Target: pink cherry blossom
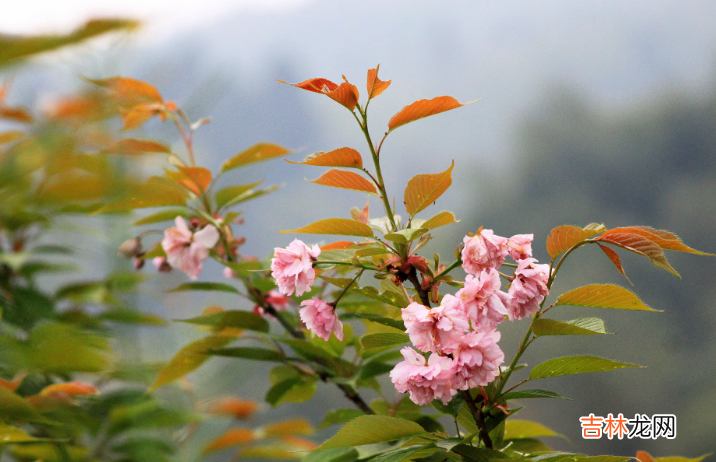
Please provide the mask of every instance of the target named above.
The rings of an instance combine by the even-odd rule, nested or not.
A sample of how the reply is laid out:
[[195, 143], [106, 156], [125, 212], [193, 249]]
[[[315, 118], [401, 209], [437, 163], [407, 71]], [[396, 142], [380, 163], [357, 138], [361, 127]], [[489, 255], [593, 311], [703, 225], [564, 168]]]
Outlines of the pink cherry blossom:
[[524, 317], [529, 316], [538, 311], [542, 302], [549, 292], [547, 285], [549, 277], [549, 265], [545, 264], [536, 264], [537, 260], [533, 258], [529, 258], [518, 261], [518, 267], [515, 271], [515, 277], [509, 289], [510, 301], [508, 308], [508, 315], [510, 320], [522, 319]]
[[463, 335], [470, 327], [460, 300], [451, 295], [445, 295], [440, 306], [430, 309], [416, 302], [411, 303], [408, 307], [402, 309], [402, 317], [411, 341], [420, 350], [426, 352], [430, 351], [434, 352], [451, 353], [458, 345]]
[[326, 302], [314, 297], [310, 300], [305, 300], [300, 305], [305, 307], [300, 309], [299, 313], [301, 321], [305, 324], [307, 328], [313, 332], [319, 337], [328, 341], [332, 331], [338, 339], [342, 341], [344, 337], [342, 323], [334, 312], [334, 308]]
[[481, 332], [470, 332], [463, 339], [461, 344], [453, 356], [452, 366], [454, 375], [453, 384], [457, 389], [466, 390], [480, 386], [484, 386], [493, 381], [500, 373], [499, 367], [504, 361], [504, 354], [497, 343], [500, 339], [500, 333], [491, 329]]
[[493, 231], [488, 229], [482, 229], [479, 233], [474, 236], [465, 236], [463, 240], [464, 246], [462, 253], [462, 265], [466, 272], [474, 275], [479, 274], [482, 270], [492, 268], [497, 268], [502, 265], [509, 250], [507, 244], [509, 239], [494, 235]]
[[390, 373], [391, 381], [399, 392], [404, 393], [409, 392], [411, 401], [419, 405], [428, 405], [435, 399], [440, 399], [444, 404], [448, 403], [457, 392], [452, 383], [452, 360], [448, 357], [439, 355], [435, 353], [431, 354], [426, 364], [425, 358], [410, 347], [405, 347], [401, 350], [404, 360], [396, 365]]
[[499, 273], [495, 269], [491, 268], [488, 270], [484, 270], [477, 276], [469, 275], [466, 277], [464, 287], [455, 294], [462, 302], [468, 319], [473, 322], [473, 328], [478, 329], [485, 327], [493, 327], [502, 322], [508, 313], [504, 303], [509, 295], [499, 291], [501, 284]]
[[[289, 301], [290, 301], [289, 297], [281, 294], [277, 290], [270, 290], [265, 298], [265, 301], [273, 306], [276, 311], [288, 311]], [[274, 317], [265, 312], [264, 308], [257, 304], [254, 308], [253, 312], [261, 316]]]
[[299, 296], [306, 292], [310, 291], [311, 287], [315, 280], [315, 271], [313, 268], [313, 262], [320, 254], [320, 248], [315, 244], [311, 249], [302, 242], [296, 238], [286, 249], [280, 248], [275, 248], [274, 257], [271, 262], [272, 276], [276, 279], [279, 292], [285, 295], [291, 295], [294, 293]]
[[509, 255], [516, 261], [532, 257], [532, 251], [531, 244], [534, 238], [534, 234], [519, 234], [513, 236], [508, 239]]
[[167, 255], [167, 261], [171, 266], [179, 269], [184, 272], [192, 279], [197, 279], [202, 269], [202, 261], [209, 257], [209, 250], [215, 246], [219, 239], [219, 231], [212, 225], [208, 225], [198, 232], [193, 233], [188, 227], [183, 217], [177, 216], [175, 220], [176, 227], [166, 229], [164, 233], [164, 238], [161, 243], [162, 247]]

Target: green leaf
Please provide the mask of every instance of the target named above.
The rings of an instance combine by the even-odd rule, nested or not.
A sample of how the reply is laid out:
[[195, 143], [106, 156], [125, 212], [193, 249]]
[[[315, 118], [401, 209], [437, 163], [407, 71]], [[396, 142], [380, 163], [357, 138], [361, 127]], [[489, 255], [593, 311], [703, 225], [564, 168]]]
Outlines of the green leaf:
[[365, 349], [380, 347], [391, 347], [405, 344], [410, 342], [408, 335], [403, 333], [377, 333], [365, 335], [361, 339], [361, 346]]
[[113, 19], [90, 20], [83, 26], [66, 35], [46, 35], [32, 36], [0, 35], [0, 67], [4, 66], [12, 61], [65, 46], [81, 42], [87, 39], [112, 31], [124, 29], [128, 30], [137, 27], [139, 23], [131, 20]]
[[109, 356], [110, 348], [107, 339], [67, 324], [53, 323], [40, 325], [31, 332], [28, 345], [28, 358], [32, 367], [41, 371], [51, 373], [84, 372], [97, 372], [107, 369], [110, 364]]
[[436, 174], [427, 174], [417, 175], [409, 181], [404, 193], [404, 199], [407, 212], [412, 216], [426, 208], [435, 201], [449, 188], [452, 183], [451, 173], [454, 167], [454, 160], [450, 167], [444, 172]]
[[424, 429], [419, 425], [413, 422], [403, 419], [385, 416], [371, 415], [365, 415], [356, 418], [348, 423], [334, 436], [322, 444], [318, 449], [324, 449], [359, 446], [363, 445], [387, 442], [418, 435], [426, 433]]
[[461, 220], [456, 220], [456, 219], [453, 213], [448, 211], [443, 211], [433, 217], [429, 219], [421, 225], [421, 229], [422, 228], [430, 230], [432, 229], [450, 224], [459, 222]]
[[335, 424], [340, 424], [345, 423], [365, 414], [361, 411], [356, 409], [340, 409], [333, 411], [329, 411], [324, 418], [323, 422], [316, 428], [320, 429], [325, 428]]
[[373, 232], [369, 225], [351, 219], [335, 218], [331, 218], [318, 221], [304, 227], [294, 230], [281, 230], [280, 233], [300, 233], [315, 234], [338, 235], [373, 237]]
[[156, 223], [168, 221], [172, 221], [178, 216], [186, 218], [190, 215], [187, 209], [171, 209], [169, 210], [164, 210], [144, 217], [134, 222], [133, 225], [137, 226]]
[[565, 305], [617, 309], [652, 311], [661, 311], [652, 309], [646, 305], [634, 294], [630, 291], [617, 285], [609, 284], [592, 284], [575, 289], [559, 296], [554, 306]]
[[458, 416], [460, 411], [465, 403], [465, 399], [462, 393], [457, 393], [451, 400], [447, 405], [443, 404], [441, 400], [435, 400], [431, 403], [433, 407], [441, 413], [456, 417]]
[[553, 450], [540, 440], [527, 438], [525, 439], [515, 440], [511, 440], [509, 448], [505, 450], [510, 452], [512, 454], [518, 453], [529, 454], [542, 453], [546, 452], [550, 452]]
[[466, 403], [461, 408], [458, 414], [457, 419], [459, 424], [469, 433], [477, 433], [479, 430], [471, 413]]
[[218, 208], [220, 208], [233, 199], [251, 190], [257, 186], [262, 183], [262, 181], [258, 181], [250, 184], [230, 186], [222, 189], [218, 191], [215, 195], [215, 201]]
[[219, 331], [229, 327], [264, 332], [269, 332], [269, 324], [263, 317], [252, 312], [241, 311], [237, 310], [230, 310], [203, 316], [177, 321], [195, 324], [213, 326]]
[[383, 325], [387, 326], [392, 327], [401, 331], [405, 331], [405, 326], [403, 320], [397, 320], [376, 315], [370, 314], [356, 313], [352, 315], [359, 318], [360, 318]]
[[454, 447], [452, 451], [462, 456], [464, 461], [473, 462], [489, 462], [494, 459], [505, 459], [509, 458], [502, 452], [496, 450], [484, 448], [478, 448], [463, 444]]
[[262, 161], [288, 154], [289, 150], [278, 145], [270, 143], [258, 143], [224, 162], [221, 169], [222, 173], [251, 163]]
[[604, 358], [592, 356], [571, 356], [551, 359], [536, 366], [530, 371], [530, 380], [583, 373], [609, 371], [627, 367], [643, 367], [632, 364], [612, 361]]
[[709, 453], [696, 458], [689, 458], [677, 456], [671, 456], [654, 458], [654, 462], [699, 462], [705, 458], [711, 455], [713, 453]]
[[422, 450], [434, 446], [431, 444], [425, 444], [421, 445], [416, 445], [394, 449], [381, 453], [371, 458], [369, 462], [399, 462]]
[[505, 400], [516, 399], [543, 398], [557, 398], [561, 399], [570, 400], [569, 398], [566, 398], [552, 391], [541, 389], [524, 389], [524, 390], [509, 392], [502, 395]]
[[161, 317], [154, 315], [146, 314], [136, 310], [125, 308], [117, 308], [108, 310], [98, 315], [98, 318], [111, 321], [132, 324], [140, 324], [160, 326], [167, 324]]
[[13, 392], [1, 387], [0, 388], [0, 415], [15, 419], [23, 420], [33, 422], [38, 422], [49, 423], [50, 421], [44, 417], [30, 404], [23, 398]]
[[296, 376], [282, 381], [272, 386], [268, 391], [265, 400], [274, 407], [284, 402], [288, 402], [297, 403], [304, 402], [312, 398], [316, 390], [316, 379], [313, 379], [300, 376]]
[[504, 440], [516, 439], [533, 438], [552, 436], [565, 437], [538, 423], [534, 422], [520, 420], [508, 419], [505, 423], [505, 429]]
[[36, 441], [40, 441], [40, 439], [31, 436], [21, 429], [0, 423], [0, 444], [20, 443]]
[[420, 228], [414, 229], [410, 228], [391, 233], [385, 234], [384, 238], [390, 241], [402, 244], [406, 244], [420, 237], [428, 232], [428, 229]]
[[542, 318], [533, 321], [532, 325], [532, 329], [536, 336], [565, 335], [585, 335], [606, 334], [604, 322], [601, 318], [591, 317], [593, 318], [581, 318], [568, 321], [560, 321], [552, 319]]
[[352, 462], [358, 459], [359, 455], [355, 448], [334, 448], [336, 449], [316, 450], [312, 451], [305, 456], [302, 460], [302, 462]]
[[232, 348], [226, 348], [212, 349], [207, 351], [207, 354], [217, 356], [233, 357], [261, 361], [267, 361], [284, 362], [287, 358], [279, 352], [262, 348], [244, 347], [236, 347]]
[[181, 284], [175, 288], [168, 291], [169, 292], [194, 291], [219, 291], [231, 293], [235, 294], [239, 294], [239, 291], [234, 287], [228, 284], [223, 283], [201, 282], [189, 282]]
[[195, 370], [209, 358], [207, 352], [208, 350], [220, 348], [236, 340], [236, 337], [223, 335], [211, 335], [193, 342], [181, 349], [172, 359], [169, 363], [162, 368], [156, 380], [149, 390], [150, 392], [162, 386], [172, 382]]

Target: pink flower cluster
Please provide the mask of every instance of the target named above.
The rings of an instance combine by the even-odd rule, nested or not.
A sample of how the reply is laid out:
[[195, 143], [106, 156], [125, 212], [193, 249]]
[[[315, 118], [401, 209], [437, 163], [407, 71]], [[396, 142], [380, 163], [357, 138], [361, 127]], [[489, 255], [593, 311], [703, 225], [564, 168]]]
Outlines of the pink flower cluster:
[[[534, 235], [518, 235], [508, 238], [497, 236], [490, 230], [481, 229], [475, 236], [465, 236], [462, 255], [463, 267], [469, 273], [462, 288], [454, 295], [444, 295], [439, 306], [430, 308], [414, 302], [402, 310], [402, 317], [411, 342], [415, 348], [430, 355], [426, 361], [424, 356], [409, 346], [400, 351], [404, 358], [389, 374], [398, 391], [410, 394], [411, 400], [420, 405], [428, 404], [436, 398], [447, 404], [458, 391], [487, 385], [499, 375], [504, 354], [498, 345], [500, 333], [496, 331], [497, 325], [506, 319], [520, 319], [537, 312], [548, 291], [549, 265], [538, 265], [532, 255], [531, 243]], [[518, 263], [512, 284], [507, 292], [502, 292], [499, 269], [508, 255]]]
[[166, 254], [166, 260], [153, 260], [158, 269], [165, 271], [164, 267], [167, 263], [170, 268], [175, 267], [186, 273], [192, 279], [197, 279], [202, 269], [202, 261], [208, 258], [210, 250], [215, 246], [219, 239], [219, 231], [211, 224], [196, 232], [191, 231], [183, 217], [177, 216], [175, 220], [176, 227], [165, 229], [164, 238], [161, 242], [162, 247]]

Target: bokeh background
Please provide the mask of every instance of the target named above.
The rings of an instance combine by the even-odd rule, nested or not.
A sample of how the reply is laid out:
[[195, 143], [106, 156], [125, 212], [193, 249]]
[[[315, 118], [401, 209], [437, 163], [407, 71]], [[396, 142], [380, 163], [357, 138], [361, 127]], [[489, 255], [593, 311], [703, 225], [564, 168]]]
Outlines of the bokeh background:
[[[351, 146], [365, 153], [365, 143], [350, 114], [328, 99], [279, 84], [276, 79], [297, 82], [316, 76], [338, 81], [342, 73], [362, 90], [366, 70], [380, 63], [380, 78], [393, 80], [390, 88], [371, 104], [372, 130], [381, 134], [391, 115], [414, 100], [448, 94], [463, 102], [480, 99], [478, 103], [401, 128], [385, 142], [383, 162], [389, 193], [399, 198], [408, 179], [416, 174], [443, 171], [455, 159], [454, 185], [431, 210], [453, 210], [462, 222], [439, 230], [428, 255], [437, 250], [447, 259], [464, 234], [482, 225], [503, 236], [534, 232], [536, 258], [549, 260], [543, 243], [551, 228], [563, 224], [649, 225], [673, 231], [699, 250], [716, 252], [716, 3], [709, 0], [576, 2], [568, 0], [514, 2], [373, 0], [351, 1], [306, 0], [173, 2], [135, 1], [26, 1], [3, 5], [0, 33], [64, 32], [97, 15], [140, 18], [145, 25], [134, 34], [106, 37], [3, 71], [0, 80], [12, 79], [14, 102], [31, 104], [83, 86], [80, 76], [96, 78], [120, 75], [147, 80], [196, 119], [210, 115], [214, 121], [197, 134], [198, 161], [215, 170], [224, 159], [259, 141], [272, 141], [294, 149], [294, 161], [316, 151]], [[648, 367], [566, 377], [534, 385], [555, 390], [573, 400], [530, 400], [519, 416], [541, 422], [568, 437], [550, 442], [558, 450], [629, 455], [642, 448], [657, 456], [680, 455], [694, 457], [714, 450], [716, 430], [716, 313], [716, 259], [671, 253], [667, 256], [683, 277], [681, 281], [640, 259], [623, 256], [626, 270], [642, 300], [664, 313], [606, 312], [565, 307], [552, 311], [559, 318], [601, 315], [614, 335], [579, 338], [541, 338], [523, 359], [532, 366], [552, 356], [594, 353]], [[329, 216], [348, 217], [350, 207], [366, 203], [362, 195], [308, 184], [319, 172], [279, 161], [254, 165], [245, 172], [282, 186], [279, 191], [245, 206], [246, 253], [263, 257], [294, 237], [278, 233]], [[675, 440], [582, 440], [578, 417], [589, 414], [677, 414], [678, 432]], [[226, 392], [261, 400], [266, 389], [266, 368], [250, 363], [216, 359], [189, 377], [202, 397]], [[175, 273], [150, 278], [134, 301], [141, 308], [173, 319], [197, 315], [206, 305], [235, 303], [218, 296], [164, 294], [185, 277]], [[85, 254], [87, 274], [105, 273], [130, 263], [105, 257], [132, 233], [125, 218], [96, 219], [93, 246], [69, 225], [64, 236]], [[124, 353], [146, 363], [165, 360], [199, 334], [182, 325], [123, 338]], [[599, 251], [587, 248], [568, 262], [553, 292], [557, 294], [589, 282], [628, 284]], [[301, 405], [286, 404], [265, 414], [270, 421], [280, 416], [306, 416], [318, 425], [326, 407], [347, 407], [331, 386], [319, 384], [319, 399]], [[503, 348], [510, 357], [528, 325], [526, 321], [501, 326]], [[142, 127], [145, 135], [177, 143], [175, 134], [155, 120]], [[221, 279], [221, 268], [211, 266], [201, 278]], [[238, 173], [226, 181], [244, 183]], [[190, 461], [192, 450], [179, 456]]]

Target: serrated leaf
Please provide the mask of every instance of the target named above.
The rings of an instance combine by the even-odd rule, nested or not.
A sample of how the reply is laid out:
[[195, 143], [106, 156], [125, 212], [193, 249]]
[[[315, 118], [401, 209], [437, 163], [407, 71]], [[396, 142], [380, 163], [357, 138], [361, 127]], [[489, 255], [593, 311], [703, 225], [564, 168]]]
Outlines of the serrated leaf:
[[221, 348], [208, 350], [208, 354], [215, 356], [233, 357], [259, 361], [265, 361], [284, 362], [287, 357], [276, 351], [263, 348], [245, 347], [230, 347], [228, 348]]
[[534, 367], [530, 372], [530, 380], [582, 373], [599, 372], [608, 371], [628, 367], [643, 367], [634, 364], [618, 362], [599, 357], [591, 356], [571, 356], [567, 357], [555, 358], [544, 362]]
[[405, 107], [391, 118], [388, 125], [390, 131], [401, 126], [419, 119], [454, 109], [463, 106], [455, 98], [448, 96], [441, 96], [429, 100], [425, 99], [417, 101]]
[[218, 208], [221, 208], [227, 203], [233, 199], [251, 190], [260, 184], [263, 181], [259, 181], [250, 184], [230, 186], [222, 189], [216, 192], [215, 197], [215, 201]]
[[370, 181], [357, 173], [335, 169], [332, 169], [322, 175], [322, 176], [315, 180], [311, 180], [310, 182], [321, 185], [369, 193], [377, 196], [378, 194], [374, 184]]
[[591, 317], [593, 318], [581, 318], [568, 321], [560, 321], [552, 319], [542, 318], [533, 321], [531, 326], [532, 330], [536, 336], [565, 335], [585, 335], [606, 334], [604, 322], [601, 318]]
[[158, 90], [150, 84], [139, 80], [125, 77], [112, 77], [103, 79], [85, 79], [94, 84], [108, 89], [113, 93], [113, 97], [117, 98], [122, 106], [134, 106], [145, 103], [163, 103], [164, 100]]
[[424, 444], [422, 445], [416, 445], [394, 449], [378, 454], [370, 459], [371, 462], [399, 462], [408, 458], [419, 451], [434, 446], [431, 444]]
[[223, 283], [203, 282], [187, 282], [181, 284], [173, 289], [172, 289], [167, 292], [198, 291], [218, 291], [236, 294], [239, 294], [239, 291], [234, 287], [228, 284]]
[[258, 143], [233, 157], [222, 164], [221, 173], [249, 164], [262, 161], [288, 154], [289, 150], [278, 145], [270, 143]]
[[428, 229], [432, 229], [450, 224], [459, 222], [461, 220], [456, 220], [456, 219], [453, 213], [448, 211], [443, 211], [431, 218], [424, 222], [421, 226], [421, 228]]
[[383, 237], [387, 240], [398, 243], [406, 244], [422, 236], [428, 232], [428, 229], [420, 228], [410, 228], [386, 234]]
[[505, 400], [516, 399], [546, 398], [557, 398], [561, 399], [570, 400], [569, 398], [566, 398], [552, 391], [541, 389], [524, 389], [524, 390], [509, 392], [502, 395]]
[[371, 99], [379, 95], [386, 89], [387, 89], [391, 82], [390, 80], [386, 81], [382, 81], [378, 78], [377, 73], [378, 75], [379, 65], [374, 69], [369, 69], [367, 73], [367, 91], [368, 99]]
[[544, 426], [538, 423], [534, 422], [520, 420], [508, 419], [505, 423], [505, 429], [504, 440], [545, 437], [552, 436], [564, 437], [563, 435], [559, 434]]
[[604, 308], [649, 311], [661, 311], [652, 309], [643, 303], [635, 294], [624, 288], [611, 284], [592, 284], [575, 289], [559, 296], [554, 306], [565, 305]]
[[416, 423], [403, 419], [385, 416], [371, 415], [363, 415], [347, 423], [344, 427], [339, 430], [337, 434], [319, 446], [319, 450], [324, 449], [359, 446], [363, 445], [387, 442], [423, 434], [426, 433], [424, 429]]
[[408, 335], [400, 333], [377, 333], [365, 335], [361, 339], [361, 346], [365, 349], [381, 347], [390, 347], [405, 344], [410, 342]]
[[136, 155], [148, 153], [172, 153], [169, 147], [163, 144], [154, 141], [134, 139], [129, 138], [121, 140], [110, 147], [99, 152], [103, 154]]
[[161, 369], [157, 378], [149, 390], [150, 392], [162, 386], [172, 382], [195, 370], [210, 357], [206, 352], [209, 350], [220, 348], [235, 340], [235, 336], [215, 335], [211, 335], [193, 342], [185, 346], [174, 356], [170, 362]]
[[603, 233], [607, 236], [611, 234], [628, 233], [637, 234], [647, 238], [663, 249], [708, 256], [716, 256], [716, 255], [696, 250], [684, 244], [679, 237], [669, 231], [661, 230], [657, 230], [650, 227], [642, 226], [627, 227], [615, 228]]
[[576, 226], [566, 225], [560, 226], [552, 229], [546, 241], [547, 250], [551, 258], [554, 259], [560, 254], [577, 244], [602, 232], [607, 228], [603, 225], [591, 224], [584, 228], [580, 228]]
[[450, 167], [444, 172], [436, 174], [425, 174], [417, 175], [409, 181], [404, 194], [404, 199], [407, 212], [412, 216], [424, 209], [437, 200], [450, 186], [452, 182], [451, 173], [454, 167], [454, 160]]
[[361, 168], [363, 167], [363, 162], [360, 153], [354, 149], [345, 147], [328, 152], [319, 152], [308, 156], [301, 162], [296, 162], [286, 159], [286, 161], [293, 164], [319, 166], [334, 167]]
[[371, 237], [373, 236], [372, 229], [367, 225], [351, 219], [335, 218], [325, 219], [295, 230], [282, 230], [281, 233], [298, 233], [317, 234], [340, 235]]
[[710, 453], [694, 458], [689, 458], [677, 456], [673, 456], [661, 457], [654, 458], [654, 462], [699, 462], [712, 454]]
[[246, 329], [261, 332], [268, 332], [269, 328], [269, 324], [263, 317], [252, 312], [233, 310], [229, 310], [202, 316], [177, 321], [201, 325], [206, 325], [214, 327], [218, 330], [222, 330], [229, 327], [233, 328]]
[[336, 449], [318, 450], [310, 451], [302, 460], [302, 462], [353, 462], [359, 458], [358, 452], [353, 448], [334, 448]]
[[643, 256], [649, 258], [652, 264], [668, 271], [680, 279], [679, 274], [668, 262], [661, 247], [649, 239], [640, 234], [628, 232], [614, 232], [607, 235], [599, 236], [596, 240], [601, 242], [610, 243]]
[[356, 87], [348, 82], [346, 81], [339, 85], [336, 89], [324, 93], [330, 98], [352, 111], [355, 109], [359, 99], [359, 93]]
[[597, 242], [597, 244], [600, 248], [606, 255], [614, 265], [627, 280], [631, 285], [631, 282], [627, 276], [625, 272], [621, 263], [621, 260], [619, 256], [615, 251], [608, 247]]

